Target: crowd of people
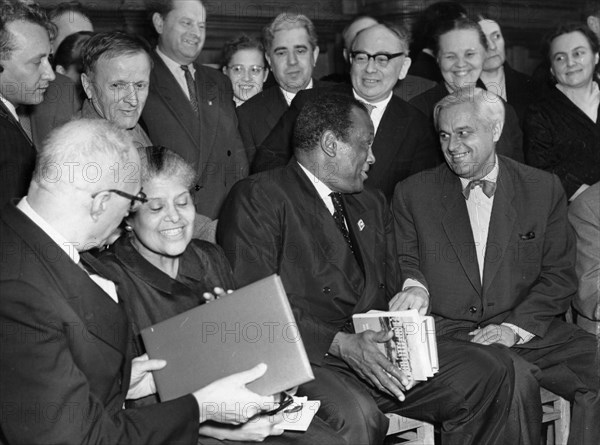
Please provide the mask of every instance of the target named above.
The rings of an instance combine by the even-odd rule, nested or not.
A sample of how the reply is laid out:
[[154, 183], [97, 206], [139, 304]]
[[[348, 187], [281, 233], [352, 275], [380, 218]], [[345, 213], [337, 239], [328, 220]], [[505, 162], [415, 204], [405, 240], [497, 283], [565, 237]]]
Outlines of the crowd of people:
[[[550, 78], [522, 74], [507, 64], [506, 45], [498, 17], [468, 11], [457, 2], [435, 2], [423, 10], [411, 30], [361, 14], [342, 33], [347, 72], [316, 79], [312, 76], [319, 54], [318, 36], [310, 17], [300, 14], [274, 16], [260, 37], [241, 35], [225, 44], [220, 70], [198, 64], [209, 18], [202, 0], [161, 0], [148, 3], [157, 46], [121, 31], [96, 32], [84, 9], [76, 3], [61, 4], [47, 12], [33, 1], [0, 0], [0, 444], [66, 443], [197, 444], [384, 444], [391, 412], [432, 423], [442, 445], [539, 445], [543, 433], [540, 388], [548, 389], [571, 403], [569, 445], [600, 444], [600, 77], [600, 6], [590, 1], [581, 23], [563, 24], [547, 36], [541, 68]], [[275, 273], [281, 277], [315, 377], [293, 391], [322, 404], [305, 432], [284, 431], [282, 414], [271, 410], [281, 402], [280, 395], [258, 395], [245, 386], [265, 374], [265, 364], [227, 376], [176, 400], [161, 402], [151, 373], [170, 364], [147, 356], [140, 330]], [[435, 317], [440, 373], [416, 385], [380, 351], [379, 344], [390, 339], [385, 331], [354, 333], [351, 315], [375, 310], [414, 310]]]

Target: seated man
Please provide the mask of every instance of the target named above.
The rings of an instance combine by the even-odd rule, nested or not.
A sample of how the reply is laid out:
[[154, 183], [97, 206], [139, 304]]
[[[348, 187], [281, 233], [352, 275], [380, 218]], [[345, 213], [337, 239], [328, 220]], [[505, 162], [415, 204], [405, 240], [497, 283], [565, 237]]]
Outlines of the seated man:
[[261, 409], [265, 402], [272, 403], [274, 397], [260, 396], [246, 389], [245, 384], [265, 374], [265, 365], [224, 378], [181, 398], [140, 409], [122, 409], [128, 390], [140, 397], [151, 393], [148, 370], [161, 369], [166, 363], [157, 360], [141, 362], [133, 368], [128, 356], [130, 349], [129, 322], [116, 294], [115, 283], [101, 277], [104, 266], [84, 251], [103, 245], [126, 215], [147, 200], [140, 187], [139, 156], [129, 135], [105, 120], [82, 119], [69, 122], [50, 134], [39, 157], [27, 195], [17, 203], [8, 203], [0, 213], [0, 238], [3, 244], [0, 266], [0, 392], [2, 399], [0, 422], [0, 442], [14, 444], [86, 444], [90, 443], [174, 444], [197, 444], [199, 424], [210, 420], [232, 424], [244, 423]]
[[[459, 89], [441, 100], [435, 107], [434, 118], [446, 164], [407, 179], [396, 187], [393, 202], [396, 238], [402, 277], [414, 285], [420, 283], [394, 302], [393, 307], [429, 308], [435, 318], [439, 337], [460, 340], [465, 345], [479, 344], [494, 350], [496, 356], [510, 356], [518, 363], [516, 379], [526, 378], [525, 372], [532, 372], [544, 387], [574, 403], [569, 444], [600, 444], [600, 409], [598, 368], [594, 366], [596, 338], [574, 325], [565, 323], [561, 318], [569, 306], [576, 289], [574, 238], [567, 219], [566, 197], [557, 177], [496, 154], [496, 145], [504, 125], [504, 103], [500, 98], [480, 88], [472, 90]], [[530, 425], [531, 443], [539, 443], [540, 426]], [[540, 401], [531, 399], [528, 407], [533, 408]]]
[[305, 104], [297, 119], [293, 142], [295, 157], [285, 166], [246, 178], [234, 186], [220, 214], [217, 238], [231, 262], [237, 284], [241, 286], [274, 273], [281, 276], [299, 327], [316, 379], [300, 388], [299, 392], [323, 402], [317, 415], [325, 420], [351, 444], [382, 444], [387, 431], [388, 421], [384, 413], [393, 412], [441, 424], [441, 435], [445, 444], [501, 444], [512, 393], [512, 364], [483, 346], [442, 339], [439, 343], [440, 372], [430, 380], [409, 388], [406, 376], [379, 351], [377, 343], [390, 339], [385, 333], [368, 331], [356, 335], [352, 327], [352, 315], [374, 309], [386, 309], [390, 298], [396, 290], [395, 246], [389, 211], [382, 193], [362, 186], [375, 159], [372, 150], [374, 128], [365, 106], [350, 95], [325, 94]]

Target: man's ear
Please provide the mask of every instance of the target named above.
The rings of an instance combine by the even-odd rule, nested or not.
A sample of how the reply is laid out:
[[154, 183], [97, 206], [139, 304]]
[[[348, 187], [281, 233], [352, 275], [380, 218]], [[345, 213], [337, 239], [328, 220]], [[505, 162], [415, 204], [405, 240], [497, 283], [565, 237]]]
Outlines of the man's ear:
[[492, 129], [493, 141], [497, 143], [501, 135], [503, 127], [503, 123], [499, 121], [495, 122], [492, 126]]
[[81, 73], [81, 78], [82, 86], [88, 99], [92, 99], [93, 97], [93, 89], [91, 81], [86, 73]]
[[333, 132], [329, 130], [325, 130], [322, 134], [320, 138], [320, 145], [321, 149], [327, 156], [332, 158], [336, 156], [338, 147], [337, 138]]
[[403, 65], [400, 72], [398, 79], [401, 80], [405, 78], [411, 65], [412, 61], [410, 57], [406, 56], [404, 59]]
[[60, 74], [65, 75], [67, 74], [67, 70], [61, 65], [56, 65], [55, 70], [56, 72]]
[[593, 15], [589, 15], [591, 16], [588, 16], [586, 21], [588, 26], [596, 35], [600, 35], [600, 18]]
[[92, 200], [92, 204], [90, 210], [90, 215], [93, 221], [98, 221], [101, 215], [106, 211], [107, 207], [107, 202], [110, 198], [110, 192], [106, 191], [102, 191], [95, 196]]
[[319, 47], [318, 45], [314, 48], [313, 53], [313, 67], [316, 66], [317, 61], [319, 54]]
[[162, 15], [157, 12], [154, 12], [152, 16], [152, 22], [155, 29], [158, 34], [162, 34], [163, 32], [164, 21]]

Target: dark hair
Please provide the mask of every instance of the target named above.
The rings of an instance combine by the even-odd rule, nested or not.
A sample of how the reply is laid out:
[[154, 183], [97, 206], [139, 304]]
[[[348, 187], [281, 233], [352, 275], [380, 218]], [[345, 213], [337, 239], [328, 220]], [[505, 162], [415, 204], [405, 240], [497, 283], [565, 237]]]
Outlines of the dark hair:
[[150, 181], [156, 177], [163, 176], [180, 179], [189, 190], [196, 181], [196, 172], [194, 168], [178, 154], [174, 151], [164, 146], [147, 146], [138, 148], [141, 162], [141, 181], [142, 185]]
[[480, 43], [487, 52], [488, 46], [486, 37], [482, 30], [480, 25], [475, 21], [466, 17], [460, 17], [460, 18], [441, 24], [435, 37], [434, 53], [437, 57], [439, 50], [439, 42], [441, 37], [447, 33], [456, 30], [472, 30], [478, 33]]
[[312, 21], [308, 17], [303, 14], [287, 13], [284, 12], [275, 17], [271, 23], [263, 28], [262, 37], [262, 41], [266, 52], [269, 53], [271, 50], [275, 32], [284, 29], [304, 28], [307, 32], [312, 51], [318, 46], [318, 41], [315, 27]]
[[222, 52], [222, 61], [221, 66], [228, 66], [232, 58], [238, 51], [246, 49], [256, 49], [262, 54], [263, 60], [263, 66], [266, 66], [266, 61], [264, 57], [264, 45], [258, 40], [250, 37], [244, 34], [243, 34], [225, 43]]
[[332, 131], [336, 137], [344, 141], [348, 141], [353, 128], [353, 124], [351, 116], [352, 111], [355, 107], [361, 109], [368, 113], [364, 105], [353, 97], [348, 95], [329, 93], [325, 93], [305, 104], [296, 120], [293, 135], [293, 146], [295, 151], [309, 152], [317, 147], [321, 136], [326, 131]]
[[82, 60], [83, 54], [83, 47], [94, 33], [90, 31], [80, 31], [67, 36], [61, 43], [54, 54], [53, 61], [53, 68], [55, 69], [59, 65], [66, 69], [74, 65], [79, 73], [83, 72], [83, 64]]
[[49, 19], [52, 20], [67, 13], [72, 14], [78, 14], [83, 16], [91, 22], [86, 10], [80, 2], [76, 1], [67, 1], [60, 3], [51, 9], [48, 14]]
[[[397, 37], [401, 44], [405, 45], [408, 52], [409, 50], [410, 34], [407, 28], [401, 25], [389, 23], [390, 22], [381, 22], [376, 25], [373, 25], [373, 27], [380, 26], [384, 27]], [[350, 49], [353, 50], [354, 43], [361, 34], [366, 31], [372, 27], [367, 27], [358, 32], [354, 38]]]
[[548, 34], [544, 41], [543, 49], [543, 53], [551, 66], [552, 63], [550, 51], [552, 42], [558, 37], [562, 35], [574, 32], [579, 32], [584, 35], [589, 43], [593, 53], [599, 53], [600, 49], [600, 45], [597, 37], [594, 32], [589, 29], [585, 24], [577, 23], [569, 23], [560, 25]]
[[600, 18], [600, 3], [596, 0], [587, 0], [583, 8], [583, 20], [585, 20], [590, 16], [594, 16]]
[[436, 45], [436, 36], [440, 27], [447, 22], [451, 22], [461, 17], [466, 17], [467, 13], [466, 9], [458, 3], [451, 1], [443, 1], [434, 3], [425, 8], [417, 17], [412, 27], [412, 34], [413, 38], [410, 51], [416, 54], [425, 48], [434, 49]]
[[32, 23], [40, 26], [48, 32], [49, 39], [53, 39], [55, 32], [55, 28], [50, 21], [43, 10], [35, 4], [28, 5], [17, 0], [2, 0], [0, 3], [0, 60], [8, 60], [15, 48], [14, 37], [7, 29], [7, 24], [17, 21], [22, 21]]
[[94, 71], [97, 63], [101, 58], [110, 59], [125, 55], [132, 55], [143, 52], [147, 55], [150, 61], [150, 47], [146, 41], [138, 37], [130, 35], [120, 31], [114, 31], [112, 32], [104, 32], [95, 34], [87, 40], [82, 49], [83, 72], [90, 76]]

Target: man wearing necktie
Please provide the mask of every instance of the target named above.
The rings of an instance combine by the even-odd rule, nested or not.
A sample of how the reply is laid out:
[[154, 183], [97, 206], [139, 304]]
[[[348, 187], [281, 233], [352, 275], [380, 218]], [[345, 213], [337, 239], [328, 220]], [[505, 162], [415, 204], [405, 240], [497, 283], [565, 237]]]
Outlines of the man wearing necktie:
[[27, 106], [41, 103], [50, 81], [54, 80], [55, 76], [48, 58], [51, 52], [50, 37], [51, 24], [42, 9], [33, 4], [29, 6], [19, 2], [3, 2], [0, 10], [0, 95], [0, 207], [11, 199], [22, 197], [27, 191], [35, 163], [36, 152], [31, 137], [31, 128], [28, 114], [21, 120], [17, 110]]
[[217, 70], [204, 66], [197, 62], [204, 45], [206, 28], [206, 10], [201, 0], [158, 0], [151, 2], [152, 22], [158, 36], [158, 45], [151, 53], [153, 62], [148, 97], [142, 115], [143, 125], [154, 145], [161, 145], [171, 148], [196, 167], [198, 179], [194, 187], [194, 199], [198, 213], [215, 219], [222, 202], [232, 185], [238, 180], [247, 175], [248, 161], [238, 129], [231, 82]]
[[399, 289], [397, 283], [395, 244], [389, 210], [382, 192], [363, 185], [376, 161], [372, 151], [374, 126], [363, 104], [350, 95], [328, 93], [306, 103], [298, 117], [293, 136], [294, 156], [286, 166], [253, 175], [236, 184], [224, 204], [219, 219], [217, 238], [231, 262], [237, 284], [242, 286], [276, 272], [281, 276], [316, 378], [299, 388], [299, 393], [321, 401], [321, 408], [317, 414], [353, 445], [383, 444], [388, 426], [387, 411], [441, 424], [444, 444], [500, 444], [512, 392], [511, 363], [497, 358], [481, 345], [466, 345], [449, 339], [439, 342], [440, 373], [433, 379], [410, 388], [404, 374], [379, 351], [377, 344], [389, 339], [385, 332], [354, 333], [351, 315], [375, 309], [386, 310], [389, 301]]
[[435, 316], [438, 338], [454, 338], [468, 345], [475, 343], [495, 349], [495, 354], [512, 357], [517, 370], [515, 400], [521, 400], [521, 431], [512, 431], [514, 443], [539, 444], [541, 409], [535, 382], [573, 402], [570, 444], [600, 443], [600, 400], [598, 394], [600, 376], [594, 362], [596, 351], [595, 338], [574, 325], [565, 323], [561, 318], [568, 308], [576, 289], [574, 236], [567, 220], [566, 196], [557, 177], [496, 154], [495, 148], [504, 123], [504, 104], [492, 93], [477, 88], [458, 90], [440, 101], [435, 107], [434, 118], [446, 164], [407, 179], [396, 186], [393, 201], [396, 237], [404, 291], [391, 302], [394, 309], [414, 308], [431, 312]]

